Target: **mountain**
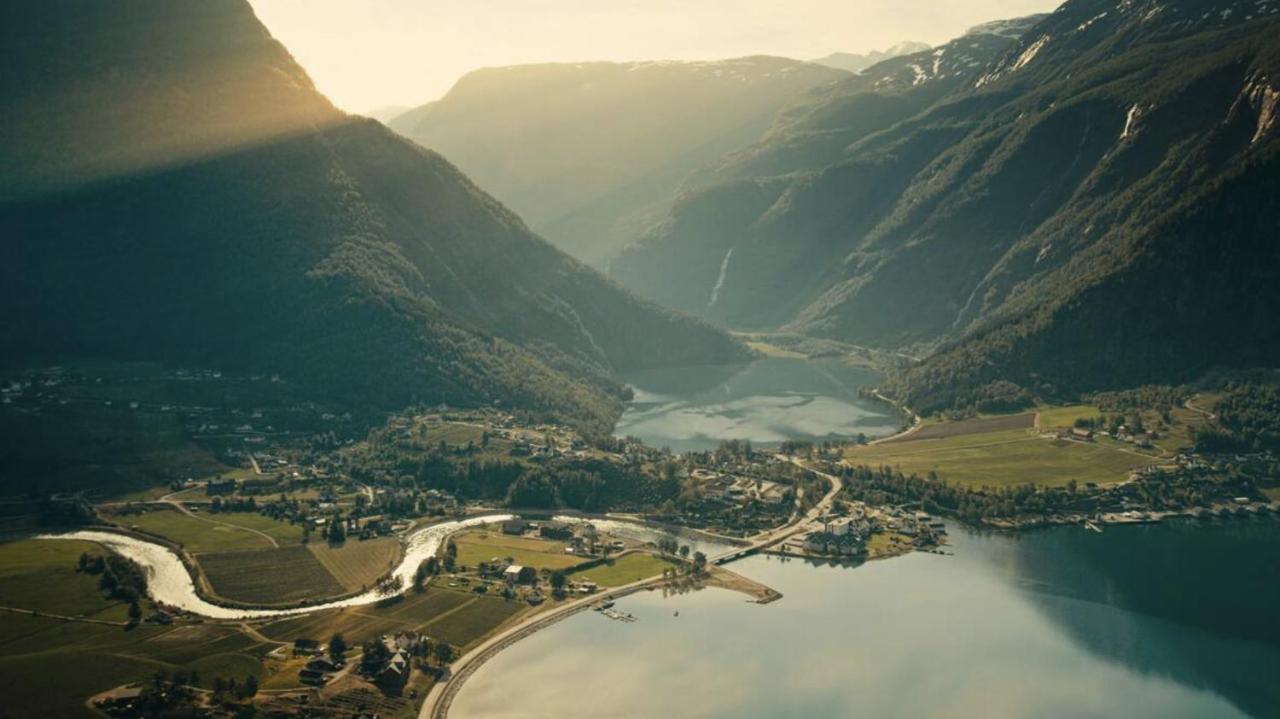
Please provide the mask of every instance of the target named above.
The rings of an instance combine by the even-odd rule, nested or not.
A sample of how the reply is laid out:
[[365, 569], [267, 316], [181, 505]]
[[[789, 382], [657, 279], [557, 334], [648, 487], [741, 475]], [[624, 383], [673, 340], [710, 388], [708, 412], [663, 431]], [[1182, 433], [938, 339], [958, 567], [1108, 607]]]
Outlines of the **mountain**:
[[385, 105], [370, 110], [364, 114], [369, 117], [385, 124], [390, 122], [401, 115], [413, 109], [411, 106], [403, 105]]
[[392, 408], [415, 402], [492, 403], [574, 422], [591, 431], [608, 431], [620, 408], [615, 372], [654, 365], [741, 359], [745, 350], [721, 332], [638, 299], [535, 236], [520, 218], [480, 190], [444, 158], [404, 139], [374, 121], [341, 113], [316, 91], [305, 73], [259, 23], [245, 0], [68, 1], [4, 6], [0, 20], [7, 61], [0, 98], [0, 150], [9, 161], [0, 179], [0, 363], [11, 366], [85, 358], [148, 359], [193, 366], [276, 373], [324, 397], [361, 407]]
[[775, 328], [926, 355], [924, 362], [896, 377], [885, 387], [919, 411], [1018, 404], [1029, 398], [1156, 381], [1182, 381], [1215, 364], [1274, 364], [1280, 354], [1280, 331], [1267, 319], [1280, 305], [1277, 291], [1280, 178], [1276, 118], [1280, 108], [1280, 6], [1234, 0], [1070, 0], [1049, 16], [981, 28], [929, 53], [890, 60], [828, 90], [786, 111], [763, 140], [703, 173], [708, 184], [686, 194], [612, 268], [615, 278], [654, 299], [737, 328]]
[[[868, 216], [839, 183], [868, 180], [861, 202], [891, 203], [905, 182], [882, 183], [871, 171], [889, 160], [872, 158], [861, 165], [838, 162], [861, 140], [925, 110], [951, 94], [971, 86], [985, 68], [1016, 42], [1002, 35], [981, 32], [966, 35], [930, 51], [890, 59], [846, 80], [809, 92], [780, 112], [770, 129], [757, 141], [695, 172], [667, 216], [652, 226], [610, 266], [613, 278], [666, 305], [742, 329], [771, 329], [789, 322], [815, 287], [820, 287], [830, 267], [849, 247], [826, 233], [843, 231], [833, 213], [855, 220]], [[944, 133], [917, 138], [920, 148], [903, 157], [889, 156], [896, 162], [923, 162], [918, 157], [940, 149], [952, 136]], [[1036, 24], [1037, 17], [1023, 20], [1024, 29]], [[785, 216], [788, 224], [773, 226]]]
[[832, 53], [823, 57], [810, 60], [814, 63], [856, 74], [885, 60], [903, 55], [914, 54], [929, 50], [930, 46], [926, 43], [907, 41], [891, 46], [883, 51], [875, 50], [862, 54], [842, 52]]
[[525, 217], [533, 227], [570, 254], [593, 264], [605, 264], [648, 220], [649, 211], [669, 201], [689, 172], [757, 138], [769, 125], [779, 108], [801, 93], [848, 76], [843, 71], [777, 57], [750, 57], [714, 62], [663, 62], [550, 64], [483, 69], [466, 75], [441, 99], [393, 119], [391, 128], [453, 159], [476, 182]]

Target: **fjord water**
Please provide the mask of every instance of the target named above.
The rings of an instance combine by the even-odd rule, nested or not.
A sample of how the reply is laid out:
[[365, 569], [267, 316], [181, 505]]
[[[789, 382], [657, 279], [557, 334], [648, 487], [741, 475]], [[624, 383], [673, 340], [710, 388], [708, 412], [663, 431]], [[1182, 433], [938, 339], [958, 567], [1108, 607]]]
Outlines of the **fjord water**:
[[636, 392], [614, 431], [617, 436], [637, 436], [650, 445], [679, 451], [702, 450], [716, 447], [722, 439], [741, 439], [764, 445], [775, 444], [788, 439], [813, 440], [856, 437], [860, 433], [873, 436], [890, 434], [902, 426], [904, 418], [890, 406], [858, 397], [859, 388], [876, 385], [882, 377], [871, 370], [849, 366], [837, 359], [800, 359], [768, 357], [742, 365], [663, 368], [631, 374], [623, 378]]
[[590, 611], [572, 617], [510, 647], [482, 667], [462, 688], [449, 715], [456, 719], [538, 717], [642, 717], [777, 718], [968, 716], [999, 717], [1262, 717], [1280, 714], [1280, 638], [1272, 620], [1280, 597], [1280, 568], [1274, 560], [1280, 541], [1280, 520], [1244, 519], [1215, 525], [1179, 524], [1109, 528], [1102, 535], [1071, 526], [1018, 536], [977, 534], [953, 527], [952, 556], [917, 554], [847, 568], [758, 555], [729, 566], [782, 591], [784, 598], [766, 606], [746, 602], [742, 595], [716, 589], [666, 597], [654, 590], [620, 600], [618, 608], [639, 617], [635, 623], [615, 622]]

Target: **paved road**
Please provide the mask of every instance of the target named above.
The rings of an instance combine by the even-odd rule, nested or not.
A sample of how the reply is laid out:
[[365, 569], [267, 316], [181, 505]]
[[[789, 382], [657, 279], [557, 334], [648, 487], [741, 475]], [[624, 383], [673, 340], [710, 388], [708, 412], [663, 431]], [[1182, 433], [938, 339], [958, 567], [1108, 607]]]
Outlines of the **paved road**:
[[[468, 677], [487, 660], [509, 645], [541, 629], [604, 600], [621, 597], [662, 581], [660, 575], [571, 601], [552, 610], [525, 620], [495, 635], [453, 662], [451, 675], [445, 680], [433, 685], [420, 710], [419, 719], [444, 719], [454, 697]], [[747, 545], [733, 548], [707, 558], [709, 562], [756, 551], [780, 543], [826, 513], [843, 485], [838, 477], [806, 467], [797, 457], [786, 456], [781, 458], [829, 480], [832, 488], [808, 512], [785, 525], [750, 537]]]

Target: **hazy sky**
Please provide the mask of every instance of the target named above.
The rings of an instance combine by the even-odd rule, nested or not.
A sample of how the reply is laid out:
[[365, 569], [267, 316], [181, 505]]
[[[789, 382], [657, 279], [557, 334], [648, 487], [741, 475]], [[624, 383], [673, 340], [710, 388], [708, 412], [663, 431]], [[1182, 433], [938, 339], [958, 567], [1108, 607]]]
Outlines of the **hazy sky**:
[[770, 54], [809, 59], [837, 51], [865, 52], [908, 39], [939, 44], [979, 22], [1051, 10], [1059, 0], [250, 0], [261, 20], [292, 52], [325, 94], [346, 110], [362, 113], [385, 105], [416, 105], [439, 97], [464, 73], [480, 67], [555, 61], [677, 59], [716, 59], [754, 54]]

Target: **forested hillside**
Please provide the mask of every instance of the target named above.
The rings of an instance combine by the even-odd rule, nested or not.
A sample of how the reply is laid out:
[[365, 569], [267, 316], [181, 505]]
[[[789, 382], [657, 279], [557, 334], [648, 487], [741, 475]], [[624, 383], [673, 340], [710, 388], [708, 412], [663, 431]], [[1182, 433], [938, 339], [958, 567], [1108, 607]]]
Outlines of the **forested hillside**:
[[[148, 360], [281, 374], [327, 397], [373, 408], [395, 408], [414, 402], [493, 403], [573, 421], [594, 431], [608, 430], [619, 409], [615, 371], [664, 363], [729, 361], [744, 356], [743, 348], [715, 329], [642, 302], [533, 235], [518, 217], [483, 192], [439, 155], [408, 142], [375, 122], [335, 111], [241, 0], [124, 1], [6, 5], [0, 23], [9, 62], [4, 82], [3, 149], [10, 159], [0, 179], [0, 347], [5, 365], [50, 363], [85, 357]], [[31, 111], [35, 97], [59, 110], [53, 121], [41, 121]]]
[[856, 84], [784, 114], [768, 137], [712, 171], [720, 181], [684, 197], [614, 267], [615, 277], [650, 297], [734, 327], [781, 327], [818, 336], [929, 355], [922, 365], [895, 378], [887, 388], [918, 410], [1025, 401], [1027, 397], [1184, 379], [1214, 364], [1275, 364], [1280, 344], [1271, 316], [1280, 304], [1276, 288], [1280, 176], [1276, 123], [1280, 69], [1280, 9], [1267, 3], [1072, 0], [1048, 16], [1003, 26], [986, 26], [924, 56], [899, 58], [866, 71], [887, 81]]
[[482, 69], [464, 76], [442, 99], [408, 112], [390, 123], [392, 128], [451, 159], [481, 186], [522, 215], [538, 231], [577, 258], [599, 265], [608, 260], [671, 198], [691, 171], [747, 144], [767, 129], [778, 109], [803, 92], [849, 76], [843, 71], [788, 59], [762, 56], [711, 62], [665, 62], [549, 64]]

